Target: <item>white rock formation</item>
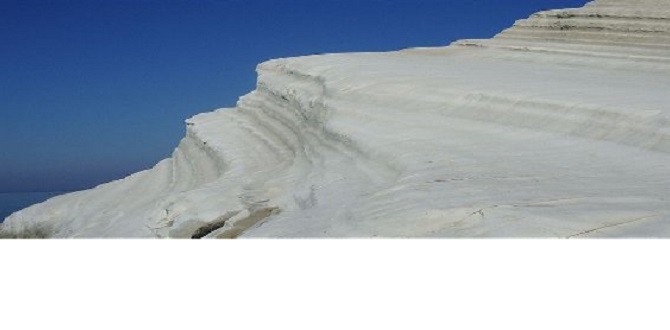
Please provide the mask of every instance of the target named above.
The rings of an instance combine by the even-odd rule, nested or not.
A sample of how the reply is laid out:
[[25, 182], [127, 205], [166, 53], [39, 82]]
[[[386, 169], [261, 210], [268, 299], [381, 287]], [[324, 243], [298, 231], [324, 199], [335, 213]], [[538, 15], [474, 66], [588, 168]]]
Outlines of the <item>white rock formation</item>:
[[599, 0], [579, 9], [554, 10], [538, 13], [489, 40], [464, 40], [447, 47], [414, 49], [384, 53], [339, 54], [272, 60], [258, 66], [258, 89], [240, 99], [236, 107], [199, 115], [187, 120], [187, 134], [171, 158], [158, 163], [153, 169], [86, 191], [63, 195], [11, 215], [1, 227], [6, 234], [19, 234], [36, 226], [46, 227], [53, 237], [558, 237], [670, 237], [670, 0]]

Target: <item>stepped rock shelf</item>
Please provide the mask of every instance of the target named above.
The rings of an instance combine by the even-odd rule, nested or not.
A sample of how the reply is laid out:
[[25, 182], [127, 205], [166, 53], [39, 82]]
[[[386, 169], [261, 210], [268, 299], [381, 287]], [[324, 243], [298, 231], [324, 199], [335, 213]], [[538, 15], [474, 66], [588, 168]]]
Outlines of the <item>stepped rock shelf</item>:
[[337, 54], [272, 60], [258, 65], [258, 89], [240, 98], [236, 107], [198, 115], [186, 121], [187, 133], [170, 158], [162, 161], [153, 168], [89, 190], [59, 196], [9, 216], [0, 229], [8, 236], [41, 229], [51, 237], [149, 237], [170, 238], [304, 237], [670, 237], [670, 0], [599, 0], [582, 8], [543, 11], [523, 20], [489, 40], [461, 40], [447, 47], [409, 49], [396, 52]]

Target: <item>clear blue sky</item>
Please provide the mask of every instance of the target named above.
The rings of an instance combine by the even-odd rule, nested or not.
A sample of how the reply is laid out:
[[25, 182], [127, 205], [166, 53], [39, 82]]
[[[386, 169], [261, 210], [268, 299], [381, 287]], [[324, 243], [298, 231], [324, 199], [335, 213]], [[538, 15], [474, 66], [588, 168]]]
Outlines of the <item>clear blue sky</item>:
[[445, 45], [456, 39], [490, 37], [513, 22], [541, 9], [582, 6], [587, 0], [327, 0], [263, 1], [259, 0], [181, 1], [0, 1], [0, 187], [0, 191], [44, 191], [83, 189], [144, 169], [169, 156], [184, 133], [184, 120], [197, 113], [234, 105], [238, 97], [254, 88], [256, 64], [267, 59], [328, 52], [383, 51], [409, 47]]

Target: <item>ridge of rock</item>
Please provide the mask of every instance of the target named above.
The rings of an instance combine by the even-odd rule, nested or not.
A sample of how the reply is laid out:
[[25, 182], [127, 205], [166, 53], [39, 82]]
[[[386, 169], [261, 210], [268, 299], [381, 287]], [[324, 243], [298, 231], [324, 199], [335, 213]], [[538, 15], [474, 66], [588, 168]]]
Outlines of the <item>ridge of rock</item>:
[[670, 93], [670, 0], [599, 0], [580, 8], [543, 11], [523, 20], [489, 40], [460, 40], [447, 47], [406, 49], [398, 52], [337, 54], [271, 60], [259, 65], [257, 89], [239, 99], [236, 107], [198, 115], [186, 121], [187, 134], [169, 158], [149, 170], [89, 190], [60, 196], [10, 215], [0, 228], [4, 235], [15, 236], [40, 228], [52, 237], [173, 237], [177, 238], [286, 237], [670, 237]]

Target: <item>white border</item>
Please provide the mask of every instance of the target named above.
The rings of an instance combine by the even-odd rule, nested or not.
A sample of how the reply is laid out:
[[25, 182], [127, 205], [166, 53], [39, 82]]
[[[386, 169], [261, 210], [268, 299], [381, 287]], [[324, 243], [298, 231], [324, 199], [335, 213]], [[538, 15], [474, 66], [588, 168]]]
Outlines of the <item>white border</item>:
[[3, 329], [65, 328], [70, 329], [209, 329], [213, 328], [368, 329], [480, 329], [484, 328], [545, 329], [668, 329], [666, 301], [670, 290], [667, 282], [670, 277], [664, 252], [670, 247], [667, 240], [268, 240], [210, 241], [73, 240], [53, 241], [0, 241], [2, 256], [2, 292], [0, 296]]

